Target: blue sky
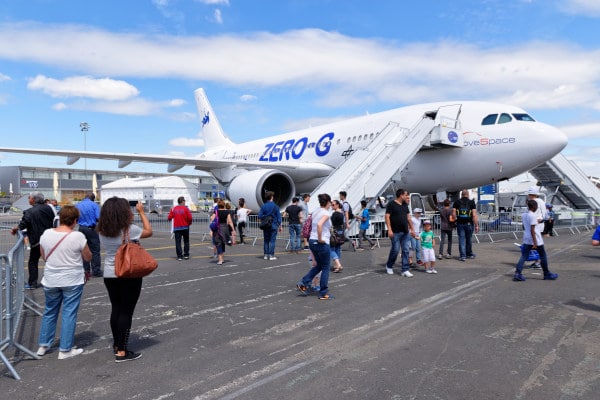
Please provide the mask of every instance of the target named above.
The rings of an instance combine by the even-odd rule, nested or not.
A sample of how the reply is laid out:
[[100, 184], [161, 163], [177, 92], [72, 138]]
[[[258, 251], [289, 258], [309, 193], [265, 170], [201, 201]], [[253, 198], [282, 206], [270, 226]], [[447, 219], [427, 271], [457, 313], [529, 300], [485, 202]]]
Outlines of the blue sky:
[[[2, 146], [125, 152], [195, 155], [203, 151], [193, 90], [203, 86], [222, 125], [233, 141], [240, 142], [324, 122], [416, 103], [446, 100], [490, 100], [521, 106], [541, 121], [560, 127], [569, 135], [569, 146], [562, 152], [589, 174], [600, 176], [600, 31], [600, 0], [463, 0], [445, 1], [267, 0], [148, 0], [114, 1], [3, 0], [0, 4], [0, 123]], [[1, 153], [0, 165], [65, 166], [65, 159]], [[117, 169], [117, 161], [87, 160], [87, 169]], [[125, 170], [165, 172], [166, 166], [134, 163]], [[82, 120], [91, 126], [85, 137], [79, 128]], [[83, 169], [83, 159], [73, 165]], [[179, 172], [194, 173], [190, 167]]]

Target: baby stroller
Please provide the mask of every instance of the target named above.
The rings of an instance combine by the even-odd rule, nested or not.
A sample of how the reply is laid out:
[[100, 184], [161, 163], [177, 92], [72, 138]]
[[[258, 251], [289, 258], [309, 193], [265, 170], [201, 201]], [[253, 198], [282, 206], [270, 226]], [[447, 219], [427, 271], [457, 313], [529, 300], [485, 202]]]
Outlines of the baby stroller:
[[[525, 268], [530, 268], [537, 269], [541, 268], [539, 252], [538, 254], [537, 250], [531, 249], [526, 260], [526, 261], [530, 261], [534, 262], [530, 265]], [[520, 248], [522, 253], [522, 251], [524, 246], [523, 244], [514, 243], [516, 246]]]

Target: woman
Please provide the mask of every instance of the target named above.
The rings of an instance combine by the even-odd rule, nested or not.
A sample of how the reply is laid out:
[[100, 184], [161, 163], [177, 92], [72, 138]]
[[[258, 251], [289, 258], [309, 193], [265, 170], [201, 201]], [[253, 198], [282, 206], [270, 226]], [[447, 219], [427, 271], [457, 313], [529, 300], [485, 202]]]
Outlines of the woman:
[[319, 300], [329, 300], [334, 298], [328, 294], [328, 281], [330, 265], [331, 251], [329, 243], [331, 224], [329, 213], [331, 198], [328, 194], [319, 194], [318, 199], [320, 207], [312, 213], [312, 228], [309, 240], [309, 246], [316, 263], [302, 279], [296, 285], [297, 289], [304, 295], [309, 294], [311, 281], [321, 271], [319, 294]]
[[[229, 229], [233, 229], [234, 225], [231, 217], [231, 213], [226, 209], [225, 200], [219, 199], [217, 203], [218, 211], [211, 216], [211, 222], [218, 215], [219, 228], [212, 236], [213, 244], [217, 251], [217, 256], [218, 258], [217, 265], [222, 265], [225, 251], [225, 245], [230, 238], [229, 233]], [[233, 230], [233, 236], [235, 239], [235, 230]]]
[[443, 251], [446, 239], [446, 237], [448, 242], [447, 247], [447, 253], [445, 256], [447, 259], [451, 259], [452, 238], [455, 221], [450, 221], [450, 219], [455, 218], [453, 215], [453, 210], [450, 206], [450, 199], [445, 199], [443, 203], [443, 207], [440, 211], [441, 229], [439, 250], [438, 259], [442, 259], [444, 257]]
[[105, 251], [104, 278], [104, 283], [108, 293], [112, 308], [111, 309], [110, 324], [113, 337], [113, 347], [116, 363], [139, 359], [143, 354], [128, 350], [128, 342], [134, 310], [141, 292], [142, 278], [117, 278], [115, 274], [115, 255], [122, 242], [127, 231], [131, 241], [152, 236], [152, 229], [144, 210], [142, 203], [138, 202], [135, 207], [139, 214], [142, 222], [142, 228], [133, 224], [133, 214], [128, 201], [124, 198], [112, 197], [103, 204], [97, 226], [101, 244]]
[[245, 207], [245, 199], [241, 197], [238, 201], [237, 218], [238, 222], [237, 225], [239, 233], [240, 244], [245, 244], [243, 231], [247, 224], [247, 217], [251, 212], [251, 210]]
[[45, 295], [45, 308], [40, 328], [38, 356], [43, 356], [52, 345], [55, 337], [58, 315], [62, 305], [62, 312], [59, 351], [58, 359], [65, 359], [81, 354], [84, 349], [73, 347], [77, 317], [84, 285], [86, 281], [83, 266], [83, 261], [91, 261], [92, 253], [88, 247], [86, 237], [80, 232], [73, 230], [78, 221], [79, 211], [75, 206], [67, 205], [61, 209], [59, 220], [59, 227], [48, 229], [40, 237], [40, 248], [41, 256], [46, 260], [44, 275], [41, 282], [43, 286]]
[[[331, 224], [335, 232], [338, 237], [343, 237], [344, 233], [344, 215], [341, 203], [337, 200], [332, 200], [332, 206], [333, 212], [331, 215]], [[337, 273], [342, 272], [343, 268], [340, 261], [341, 255], [341, 244], [336, 242], [336, 246], [331, 246], [331, 258], [333, 259], [334, 265], [332, 272]]]

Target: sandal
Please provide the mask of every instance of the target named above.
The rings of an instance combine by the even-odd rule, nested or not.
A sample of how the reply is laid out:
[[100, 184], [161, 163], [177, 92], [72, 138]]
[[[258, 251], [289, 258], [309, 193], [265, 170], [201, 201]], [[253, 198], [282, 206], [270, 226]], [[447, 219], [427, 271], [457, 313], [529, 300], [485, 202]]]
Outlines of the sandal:
[[339, 266], [341, 267], [336, 267], [331, 271], [334, 273], [341, 273], [343, 269], [343, 267]]

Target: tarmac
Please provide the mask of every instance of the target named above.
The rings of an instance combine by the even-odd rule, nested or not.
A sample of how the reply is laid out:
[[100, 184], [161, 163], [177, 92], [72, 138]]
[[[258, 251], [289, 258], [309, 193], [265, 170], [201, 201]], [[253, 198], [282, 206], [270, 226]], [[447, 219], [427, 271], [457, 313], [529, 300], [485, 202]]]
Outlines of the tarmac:
[[[565, 230], [545, 241], [552, 271], [560, 274], [557, 281], [544, 281], [540, 270], [525, 269], [526, 282], [512, 282], [512, 274], [520, 253], [513, 236], [496, 237], [494, 242], [474, 243], [477, 258], [464, 262], [454, 259], [437, 261], [437, 276], [413, 269], [413, 279], [385, 273], [384, 264], [389, 251], [389, 240], [381, 240], [381, 248], [354, 253], [345, 246], [342, 254], [343, 272], [330, 275], [330, 292], [336, 299], [324, 302], [315, 296], [301, 296], [294, 284], [309, 270], [307, 254], [287, 254], [279, 241], [276, 261], [263, 261], [262, 244], [228, 246], [224, 265], [217, 267], [210, 244], [199, 235], [192, 235], [191, 260], [176, 261], [173, 241], [162, 232], [142, 242], [159, 261], [159, 268], [145, 280], [133, 321], [130, 349], [144, 353], [140, 360], [115, 364], [109, 322], [110, 305], [102, 278], [94, 278], [86, 285], [78, 319], [75, 344], [85, 350], [82, 355], [58, 361], [56, 346], [39, 361], [11, 348], [5, 350], [22, 379], [18, 381], [0, 364], [0, 393], [3, 399], [157, 399], [393, 399], [598, 399], [600, 391], [600, 248], [591, 248], [591, 231], [574, 234]], [[17, 341], [36, 351], [40, 317], [24, 310]], [[25, 293], [40, 304], [44, 302], [42, 289]], [[453, 252], [458, 253], [456, 239]]]

